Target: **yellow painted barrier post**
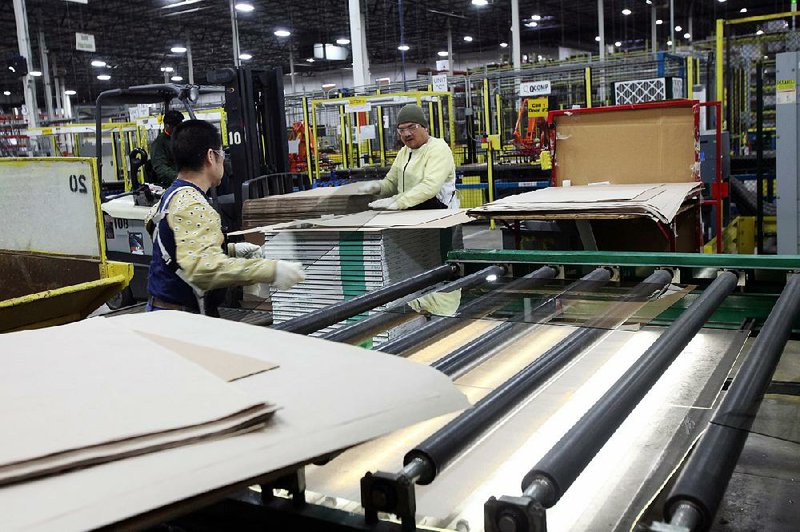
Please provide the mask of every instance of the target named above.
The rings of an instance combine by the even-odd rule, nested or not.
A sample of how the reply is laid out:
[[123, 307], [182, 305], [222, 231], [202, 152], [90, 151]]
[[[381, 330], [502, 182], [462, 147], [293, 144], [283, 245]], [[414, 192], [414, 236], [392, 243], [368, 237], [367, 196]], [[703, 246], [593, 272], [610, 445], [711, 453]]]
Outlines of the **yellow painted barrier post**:
[[349, 167], [349, 163], [348, 148], [346, 140], [346, 127], [344, 114], [344, 107], [340, 106], [339, 108], [340, 136], [340, 144], [341, 160], [344, 168]]
[[721, 119], [724, 120], [725, 114], [725, 106], [723, 80], [724, 52], [724, 19], [717, 19], [716, 24], [716, 35], [715, 72], [716, 100], [722, 102], [721, 115]]
[[311, 132], [314, 145], [317, 148], [314, 153], [314, 171], [315, 179], [320, 179], [319, 160], [319, 147], [317, 137], [316, 105], [316, 103], [312, 101], [312, 113], [311, 117], [312, 123], [312, 132]]
[[445, 135], [444, 122], [443, 112], [442, 97], [437, 97], [438, 125], [438, 129], [440, 138], [444, 139]]
[[487, 149], [486, 154], [488, 190], [489, 202], [494, 202], [494, 195], [493, 167], [493, 152], [490, 139], [491, 131], [490, 111], [489, 106], [490, 102], [489, 93], [489, 86], [488, 79], [484, 79], [483, 88], [484, 118], [485, 134], [487, 138]]
[[[436, 136], [436, 124], [433, 109], [433, 103], [430, 99], [428, 102], [428, 112], [430, 133], [432, 136]], [[426, 89], [430, 92], [432, 92], [432, 85], [429, 84]]]
[[[378, 104], [377, 108], [378, 126], [378, 132], [380, 155], [380, 160], [382, 168], [386, 164], [385, 159], [385, 151], [384, 130], [384, 126], [382, 106]], [[381, 93], [380, 89], [377, 88], [376, 95], [380, 95]]]
[[314, 183], [314, 177], [312, 173], [311, 154], [311, 140], [309, 136], [309, 131], [308, 100], [306, 96], [302, 96], [304, 132], [304, 137], [306, 148], [306, 161], [308, 174], [310, 183]]
[[687, 99], [692, 99], [693, 94], [694, 76], [694, 61], [691, 56], [687, 58], [687, 88], [686, 86]]
[[496, 133], [501, 136], [502, 130], [502, 115], [501, 110], [502, 106], [501, 101], [501, 96], [499, 93], [495, 95], [495, 103]]
[[448, 116], [450, 135], [450, 144], [451, 152], [455, 147], [455, 125], [453, 105], [453, 99], [452, 94], [448, 98]]
[[586, 96], [586, 108], [592, 108], [592, 82], [591, 67], [585, 67], [584, 75]]

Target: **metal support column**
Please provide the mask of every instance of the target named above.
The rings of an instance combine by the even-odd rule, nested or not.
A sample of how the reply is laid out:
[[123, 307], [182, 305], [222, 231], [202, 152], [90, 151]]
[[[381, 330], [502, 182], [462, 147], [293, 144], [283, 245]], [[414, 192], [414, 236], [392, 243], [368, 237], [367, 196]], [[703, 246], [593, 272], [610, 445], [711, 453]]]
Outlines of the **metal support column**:
[[447, 24], [448, 22], [447, 31], [447, 41], [448, 63], [448, 69], [452, 75], [455, 69], [453, 47], [452, 40], [452, 36], [451, 23], [448, 17]]
[[303, 334], [309, 334], [384, 304], [388, 303], [422, 288], [450, 279], [454, 274], [454, 267], [450, 265], [444, 265], [404, 280], [365, 294], [295, 318], [274, 326], [273, 329]]
[[599, 49], [599, 53], [600, 61], [604, 61], [606, 52], [605, 37], [604, 10], [604, 4], [603, 0], [597, 0], [598, 22]]
[[[764, 98], [763, 81], [764, 71], [763, 64], [760, 60], [756, 62], [756, 247], [759, 255], [764, 254], [764, 236], [763, 232], [764, 220], [764, 169], [763, 118]], [[797, 254], [797, 247], [793, 249], [783, 250], [791, 254]], [[793, 105], [795, 114], [797, 111], [797, 107]], [[776, 175], [782, 175], [779, 171]], [[723, 238], [719, 234], [718, 239]], [[780, 235], [778, 245], [780, 246]], [[780, 140], [780, 133], [778, 137]], [[779, 228], [781, 224], [779, 221]]]
[[654, 54], [658, 52], [657, 29], [657, 10], [654, 2], [651, 6], [651, 49]]
[[672, 53], [675, 53], [676, 48], [675, 31], [675, 17], [674, 0], [670, 0], [670, 7], [669, 5], [670, 13], [670, 40], [671, 44], [670, 49]]
[[193, 59], [191, 43], [190, 39], [187, 36], [186, 42], [186, 46], [187, 50], [186, 54], [187, 60], [188, 80], [189, 84], [194, 85], [194, 78]]
[[232, 41], [233, 63], [235, 67], [239, 67], [241, 64], [240, 55], [239, 40], [237, 16], [235, 5], [235, 0], [229, 0], [230, 13], [232, 29]]
[[798, 139], [800, 139], [800, 105], [797, 101], [797, 92], [800, 80], [800, 52], [785, 52], [776, 55], [776, 81], [778, 89], [776, 93], [776, 111], [777, 141], [776, 150], [777, 200], [777, 253], [782, 254], [798, 254], [800, 250], [800, 215], [797, 210], [800, 206], [800, 160], [797, 153]]
[[[290, 75], [291, 87], [292, 93], [296, 93], [296, 83], [295, 79], [296, 75], [294, 57], [293, 47], [291, 43], [289, 45], [289, 59]], [[305, 138], [308, 139], [308, 137]]]
[[[33, 68], [32, 55], [25, 0], [13, 0], [18, 42], [19, 54], [25, 58], [27, 62], [29, 71]], [[37, 127], [38, 123], [38, 109], [34, 77], [29, 74], [22, 79], [25, 104], [27, 111], [26, 119], [29, 127]]]
[[362, 25], [363, 19], [360, 8], [360, 0], [348, 0], [351, 48], [352, 54], [353, 83], [354, 87], [365, 87], [369, 82], [369, 76], [366, 71], [364, 59], [364, 52], [366, 48], [365, 39], [365, 33]]
[[521, 66], [521, 58], [520, 25], [519, 0], [511, 0], [511, 15], [512, 23], [511, 27], [512, 37], [512, 62], [514, 70], [520, 70]]
[[40, 54], [40, 60], [41, 70], [44, 82], [44, 90], [45, 106], [48, 120], [51, 120], [55, 118], [53, 107], [51, 76], [48, 58], [49, 54], [49, 50], [47, 49], [43, 30], [39, 30], [38, 35], [38, 42]]

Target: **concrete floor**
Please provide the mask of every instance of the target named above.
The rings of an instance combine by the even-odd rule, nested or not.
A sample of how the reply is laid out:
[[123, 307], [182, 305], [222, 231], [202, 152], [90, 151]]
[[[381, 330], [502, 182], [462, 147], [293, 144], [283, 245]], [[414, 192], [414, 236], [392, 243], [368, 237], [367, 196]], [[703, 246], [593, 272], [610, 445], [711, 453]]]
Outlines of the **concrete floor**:
[[499, 226], [492, 231], [487, 223], [474, 223], [463, 226], [463, 240], [465, 249], [502, 249], [502, 232]]

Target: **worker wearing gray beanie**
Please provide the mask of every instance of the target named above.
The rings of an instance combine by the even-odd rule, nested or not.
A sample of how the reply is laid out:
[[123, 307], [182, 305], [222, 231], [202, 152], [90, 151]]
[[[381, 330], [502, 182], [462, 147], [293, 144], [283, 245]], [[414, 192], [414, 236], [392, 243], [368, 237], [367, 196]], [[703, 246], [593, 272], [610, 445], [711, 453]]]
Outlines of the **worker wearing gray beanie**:
[[408, 104], [401, 108], [396, 117], [397, 132], [404, 145], [400, 150], [385, 178], [379, 181], [364, 182], [358, 190], [364, 194], [376, 194], [383, 198], [369, 203], [369, 208], [391, 210], [459, 208], [459, 204], [455, 189], [455, 167], [452, 151], [444, 140], [430, 136], [428, 132], [428, 122], [422, 109], [417, 104]]

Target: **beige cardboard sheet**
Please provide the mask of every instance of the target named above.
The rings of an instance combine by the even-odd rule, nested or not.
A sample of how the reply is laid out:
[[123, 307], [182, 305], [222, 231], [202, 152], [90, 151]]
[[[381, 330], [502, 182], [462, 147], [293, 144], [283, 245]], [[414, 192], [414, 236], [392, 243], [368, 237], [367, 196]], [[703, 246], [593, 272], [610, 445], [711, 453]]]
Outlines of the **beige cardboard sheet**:
[[686, 200], [698, 196], [702, 189], [702, 184], [695, 182], [686, 183], [666, 183], [630, 185], [602, 185], [555, 187], [513, 195], [469, 211], [470, 215], [485, 216], [489, 214], [571, 214], [589, 217], [593, 214], [617, 214], [621, 215], [636, 214], [648, 217], [667, 224], [673, 220]]
[[0, 444], [0, 485], [142, 453], [252, 426], [262, 425], [273, 408], [228, 384], [182, 357], [106, 320], [91, 320], [58, 327], [0, 335], [0, 425], [15, 435]]
[[644, 183], [666, 183], [694, 181], [695, 147], [694, 115], [691, 107], [685, 107], [593, 113], [579, 113], [559, 117], [557, 123], [556, 161], [558, 185], [569, 179], [574, 186], [606, 181], [615, 184]]
[[221, 379], [229, 382], [278, 367], [274, 363], [220, 349], [216, 349], [198, 344], [145, 332], [136, 333], [164, 347], [204, 368]]
[[467, 223], [471, 221], [465, 209], [436, 209], [432, 210], [394, 211], [367, 211], [353, 214], [301, 220], [229, 233], [231, 236], [244, 235], [274, 231], [291, 231], [295, 230], [310, 231], [380, 231], [386, 229], [444, 229]]
[[468, 403], [446, 376], [428, 367], [398, 357], [270, 329], [172, 311], [107, 318], [119, 327], [179, 340], [190, 339], [193, 343], [277, 363], [279, 367], [232, 382], [232, 386], [258, 399], [268, 399], [281, 406], [266, 428], [248, 434], [171, 449], [26, 483], [0, 488], [0, 530], [83, 530], [113, 523], [181, 500], [345, 448], [417, 422], [466, 407]]

